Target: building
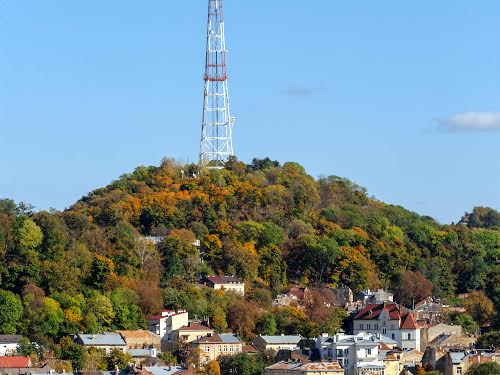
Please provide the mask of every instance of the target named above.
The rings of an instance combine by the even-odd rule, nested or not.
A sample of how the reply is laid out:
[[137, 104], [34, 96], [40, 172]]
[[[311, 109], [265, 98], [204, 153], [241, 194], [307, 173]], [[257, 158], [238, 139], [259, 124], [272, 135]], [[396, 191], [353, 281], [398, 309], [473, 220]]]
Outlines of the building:
[[298, 335], [279, 335], [273, 336], [267, 335], [258, 335], [251, 343], [258, 349], [262, 351], [271, 350], [277, 351], [284, 350], [294, 350], [299, 348], [299, 344], [303, 338], [302, 336]]
[[316, 347], [319, 352], [321, 360], [336, 360], [341, 364], [345, 371], [345, 375], [354, 375], [363, 373], [384, 375], [385, 368], [383, 359], [379, 358], [379, 351], [381, 346], [388, 349], [395, 346], [396, 342], [390, 338], [365, 332], [354, 335], [347, 335], [343, 333], [339, 333], [333, 336], [323, 335], [317, 338]]
[[87, 348], [94, 348], [102, 350], [108, 355], [116, 349], [121, 351], [125, 353], [127, 350], [127, 345], [120, 333], [105, 333], [101, 334], [78, 334], [76, 338], [75, 342]]
[[125, 341], [127, 350], [134, 349], [150, 349], [154, 348], [157, 352], [161, 350], [160, 337], [152, 332], [145, 330], [121, 330], [117, 331], [122, 337]]
[[174, 342], [190, 343], [195, 340], [203, 337], [208, 336], [214, 333], [213, 329], [202, 324], [194, 322], [188, 322], [188, 324], [181, 327], [177, 329], [172, 332], [172, 338]]
[[45, 366], [37, 367], [0, 367], [0, 375], [51, 375], [56, 373], [54, 369], [47, 365], [43, 365]]
[[232, 291], [243, 296], [245, 292], [245, 286], [243, 281], [233, 276], [205, 276], [203, 279], [205, 285], [216, 290], [221, 290]]
[[242, 352], [243, 348], [243, 343], [237, 335], [233, 334], [224, 334], [215, 334], [200, 338], [193, 341], [190, 344], [191, 351], [195, 361], [200, 365], [205, 364], [213, 360], [215, 360], [220, 356], [234, 355]]
[[0, 356], [0, 368], [2, 369], [17, 368], [27, 368], [31, 367], [31, 360], [29, 357], [23, 356]]
[[180, 366], [172, 366], [168, 365], [166, 366], [143, 366], [140, 370], [135, 372], [136, 375], [193, 375], [196, 373], [192, 367], [187, 368]]
[[3, 334], [1, 335], [0, 336], [0, 356], [3, 356], [15, 354], [19, 341], [24, 337], [20, 335], [11, 335]]
[[335, 288], [330, 288], [333, 293], [335, 297], [337, 307], [338, 306], [343, 306], [354, 303], [353, 302], [353, 294], [352, 290], [348, 287], [344, 286], [342, 286]]
[[422, 321], [428, 323], [439, 323], [442, 319], [442, 317], [449, 306], [445, 305], [441, 302], [437, 300], [432, 297], [429, 297], [417, 303], [412, 311], [415, 318], [418, 322]]
[[311, 362], [303, 364], [303, 363], [296, 361], [282, 361], [266, 367], [264, 374], [267, 375], [339, 375], [344, 374], [344, 370], [337, 361], [327, 362]]
[[393, 302], [394, 298], [394, 294], [387, 291], [383, 289], [379, 289], [376, 291], [371, 291], [370, 289], [362, 291], [357, 294], [357, 298], [363, 305], [367, 304], [380, 303], [389, 302]]
[[177, 330], [182, 327], [188, 325], [189, 321], [188, 316], [188, 312], [183, 309], [175, 311], [176, 310], [163, 310], [159, 316], [153, 316], [149, 318], [149, 330], [160, 337], [160, 339], [162, 342], [174, 342], [174, 336], [173, 331]]
[[147, 360], [158, 357], [157, 356], [158, 352], [156, 348], [133, 348], [127, 350], [127, 354], [129, 354], [133, 359], [136, 365], [142, 363]]
[[444, 375], [461, 375], [465, 374], [470, 367], [477, 364], [489, 362], [500, 362], [500, 352], [492, 352], [484, 350], [480, 350], [476, 351], [450, 351], [445, 354], [444, 369]]
[[403, 307], [395, 303], [382, 302], [384, 303], [378, 303], [368, 304], [354, 316], [353, 323], [353, 328], [354, 334], [365, 332], [387, 336], [396, 341], [402, 350], [420, 349], [420, 329], [411, 313]]

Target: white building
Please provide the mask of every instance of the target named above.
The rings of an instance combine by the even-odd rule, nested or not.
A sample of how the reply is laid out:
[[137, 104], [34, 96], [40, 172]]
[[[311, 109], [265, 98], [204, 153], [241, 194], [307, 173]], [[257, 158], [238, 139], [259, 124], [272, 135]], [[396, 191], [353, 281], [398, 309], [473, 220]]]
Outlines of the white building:
[[393, 340], [397, 341], [399, 347], [404, 350], [420, 349], [420, 329], [415, 320], [411, 312], [407, 309], [395, 303], [385, 303], [368, 304], [354, 316], [353, 325], [354, 334], [365, 332], [382, 335], [389, 337]]
[[153, 316], [149, 318], [149, 330], [154, 333], [160, 336], [161, 340], [165, 342], [170, 342], [174, 340], [174, 336], [173, 331], [177, 330], [180, 328], [189, 324], [188, 313], [186, 310], [182, 309], [177, 311], [173, 310], [163, 310], [159, 316]]
[[319, 351], [321, 360], [336, 360], [343, 366], [346, 375], [369, 374], [375, 374], [384, 375], [385, 368], [384, 363], [379, 357], [379, 346], [384, 344], [390, 347], [396, 345], [395, 341], [387, 337], [364, 332], [353, 335], [347, 335], [343, 333], [339, 333], [333, 336], [323, 335], [317, 338], [316, 346]]
[[299, 335], [258, 335], [251, 343], [258, 349], [262, 351], [269, 350], [279, 351], [282, 350], [294, 350], [299, 348], [299, 344], [303, 338]]
[[223, 290], [232, 291], [243, 296], [245, 292], [245, 285], [243, 281], [233, 276], [205, 276], [203, 279], [205, 284], [209, 287], [218, 290]]
[[21, 340], [23, 336], [19, 335], [15, 335], [1, 334], [0, 337], [0, 356], [12, 355], [16, 352], [19, 341]]

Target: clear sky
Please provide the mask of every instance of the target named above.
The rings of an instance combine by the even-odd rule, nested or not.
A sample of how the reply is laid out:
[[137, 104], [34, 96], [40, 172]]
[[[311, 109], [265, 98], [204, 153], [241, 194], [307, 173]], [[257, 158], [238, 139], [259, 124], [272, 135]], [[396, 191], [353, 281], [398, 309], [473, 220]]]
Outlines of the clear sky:
[[[500, 2], [496, 0], [343, 1], [331, 0], [225, 0], [226, 28], [232, 109], [237, 118], [234, 131], [234, 149], [241, 161], [266, 156], [283, 161], [298, 161], [314, 176], [334, 174], [347, 177], [364, 186], [378, 199], [436, 217], [441, 222], [455, 221], [475, 205], [487, 205], [500, 210], [500, 21]], [[0, 196], [31, 203], [40, 209], [65, 208], [87, 192], [104, 185], [139, 165], [157, 165], [164, 156], [192, 162], [197, 160], [200, 132], [207, 0], [82, 0], [0, 0]]]

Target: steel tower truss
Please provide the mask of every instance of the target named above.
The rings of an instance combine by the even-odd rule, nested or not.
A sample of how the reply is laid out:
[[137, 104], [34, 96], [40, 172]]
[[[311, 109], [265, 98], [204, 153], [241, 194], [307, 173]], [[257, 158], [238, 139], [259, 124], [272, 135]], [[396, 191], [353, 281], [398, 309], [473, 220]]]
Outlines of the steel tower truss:
[[224, 31], [223, 5], [221, 0], [208, 0], [208, 23], [207, 32], [204, 97], [200, 154], [200, 167], [205, 168], [223, 168], [229, 157], [233, 155], [232, 136], [232, 128], [234, 124], [234, 117], [230, 115], [226, 62], [226, 49]]

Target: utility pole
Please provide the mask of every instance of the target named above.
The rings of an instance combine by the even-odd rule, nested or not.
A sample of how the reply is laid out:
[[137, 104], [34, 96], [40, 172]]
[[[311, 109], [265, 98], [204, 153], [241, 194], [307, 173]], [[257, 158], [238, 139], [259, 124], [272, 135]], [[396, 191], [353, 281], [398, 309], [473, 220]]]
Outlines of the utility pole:
[[206, 49], [206, 57], [204, 81], [205, 81], [201, 139], [199, 164], [201, 168], [216, 169], [223, 168], [229, 157], [233, 155], [232, 136], [232, 130], [235, 120], [230, 113], [227, 76], [226, 55], [227, 51], [225, 43], [224, 26], [223, 5], [222, 0], [208, 0], [208, 17]]

